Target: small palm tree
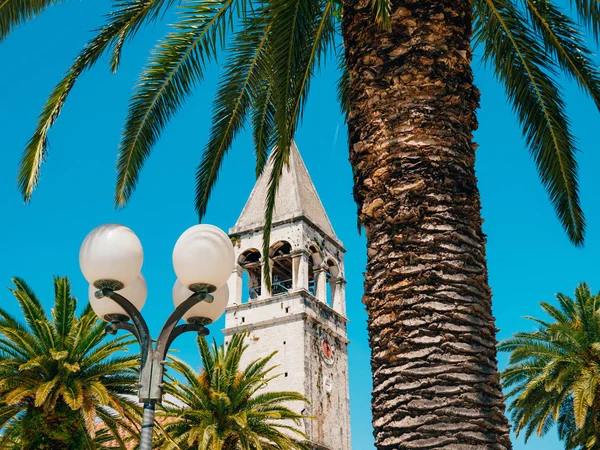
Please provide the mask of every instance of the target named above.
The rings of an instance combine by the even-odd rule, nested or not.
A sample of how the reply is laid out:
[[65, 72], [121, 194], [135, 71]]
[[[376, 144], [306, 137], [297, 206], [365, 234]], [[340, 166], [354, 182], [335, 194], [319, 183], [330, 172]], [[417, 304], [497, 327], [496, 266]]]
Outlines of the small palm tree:
[[163, 449], [233, 450], [276, 449], [302, 450], [310, 448], [303, 442], [307, 437], [295, 427], [305, 417], [289, 408], [289, 402], [307, 402], [304, 397], [294, 392], [258, 392], [276, 376], [270, 375], [276, 366], [267, 367], [274, 354], [254, 361], [243, 370], [239, 367], [241, 356], [247, 347], [244, 343], [245, 334], [234, 335], [228, 347], [214, 343], [210, 348], [204, 337], [197, 339], [203, 365], [203, 369], [199, 374], [181, 360], [173, 359], [170, 365], [183, 376], [183, 381], [172, 380], [166, 391], [175, 398], [174, 404], [164, 406], [164, 429], [170, 438], [159, 447]]
[[600, 295], [592, 295], [588, 285], [582, 282], [575, 291], [575, 301], [562, 293], [556, 295], [560, 308], [541, 302], [542, 309], [555, 321], [550, 323], [539, 319], [528, 317], [539, 325], [538, 331], [517, 333], [514, 337], [500, 343], [499, 350], [511, 352], [509, 366], [502, 374], [504, 386], [511, 389], [507, 395], [512, 400], [509, 408], [518, 434], [524, 430], [526, 441], [534, 432], [542, 437], [553, 425], [557, 423], [560, 438], [564, 440], [567, 449], [600, 449]]
[[0, 308], [0, 425], [1, 429], [0, 448], [77, 450], [103, 448], [102, 443], [113, 439], [122, 449], [126, 446], [122, 433], [131, 438], [139, 433], [134, 423], [139, 422], [139, 408], [132, 399], [137, 378], [137, 355], [125, 355], [121, 354], [132, 341], [126, 337], [104, 340], [104, 325], [87, 305], [80, 317], [76, 315], [77, 299], [71, 296], [69, 279], [54, 277], [55, 302], [51, 317], [47, 316], [39, 300], [23, 280], [12, 278], [16, 289], [11, 289], [21, 308], [26, 324], [23, 324], [4, 310]]

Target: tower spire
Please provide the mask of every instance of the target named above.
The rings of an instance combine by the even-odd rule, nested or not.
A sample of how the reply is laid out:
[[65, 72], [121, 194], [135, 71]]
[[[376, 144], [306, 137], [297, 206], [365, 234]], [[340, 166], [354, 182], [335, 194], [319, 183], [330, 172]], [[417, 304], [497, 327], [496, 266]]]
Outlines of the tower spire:
[[[276, 197], [273, 219], [273, 226], [286, 221], [303, 218], [310, 222], [328, 237], [341, 244], [335, 233], [296, 145], [292, 142], [288, 166], [283, 167], [278, 190]], [[262, 173], [258, 179], [234, 227], [230, 229], [230, 234], [236, 234], [264, 227], [264, 214], [269, 183], [273, 166], [272, 153]]]

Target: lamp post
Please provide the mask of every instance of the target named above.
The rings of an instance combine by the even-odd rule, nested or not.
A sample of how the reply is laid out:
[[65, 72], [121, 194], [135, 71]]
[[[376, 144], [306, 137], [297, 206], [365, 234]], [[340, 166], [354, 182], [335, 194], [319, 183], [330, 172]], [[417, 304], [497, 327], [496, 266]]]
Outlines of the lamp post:
[[[142, 430], [139, 450], [152, 450], [155, 406], [162, 400], [164, 366], [169, 348], [174, 339], [186, 332], [196, 332], [204, 337], [210, 333], [206, 326], [220, 317], [226, 308], [228, 297], [227, 280], [233, 269], [234, 263], [233, 247], [228, 236], [217, 227], [202, 224], [191, 227], [182, 234], [175, 245], [173, 253], [173, 265], [178, 278], [173, 288], [173, 299], [175, 307], [164, 324], [154, 345], [147, 324], [140, 312], [146, 300], [147, 292], [145, 280], [141, 274], [143, 251], [141, 243], [133, 231], [123, 225], [106, 224], [92, 230], [82, 244], [79, 257], [81, 270], [89, 283], [90, 301], [93, 310], [101, 318], [109, 323], [106, 329], [107, 333], [114, 334], [119, 330], [127, 330], [135, 336], [140, 345], [141, 362], [139, 384], [139, 398], [143, 406]], [[182, 318], [186, 323], [178, 324]]]

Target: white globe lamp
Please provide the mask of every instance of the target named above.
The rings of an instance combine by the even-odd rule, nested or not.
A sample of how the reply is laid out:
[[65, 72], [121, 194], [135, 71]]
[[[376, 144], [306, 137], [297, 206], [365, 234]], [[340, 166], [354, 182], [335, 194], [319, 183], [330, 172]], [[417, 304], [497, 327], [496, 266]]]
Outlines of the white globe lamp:
[[234, 251], [230, 238], [221, 230], [213, 225], [201, 224], [192, 227], [185, 231], [176, 242], [173, 253], [173, 264], [177, 277], [184, 286], [195, 292], [203, 290], [211, 292], [225, 284], [234, 267]]
[[[209, 302], [202, 300], [183, 315], [183, 319], [191, 323], [209, 324], [217, 320], [223, 313], [226, 309], [229, 297], [229, 291], [226, 283], [211, 294], [213, 297], [213, 302]], [[173, 292], [173, 301], [176, 308], [190, 297], [194, 292], [189, 289], [178, 280], [174, 283]]]
[[[96, 315], [104, 320], [110, 322], [114, 320], [125, 321], [130, 319], [129, 314], [119, 305], [113, 300], [108, 297], [97, 298], [95, 294], [98, 290], [94, 285], [89, 285], [89, 300], [92, 308]], [[145, 280], [141, 272], [136, 279], [121, 290], [115, 292], [129, 300], [139, 312], [143, 307], [147, 297], [147, 288]]]
[[96, 228], [89, 233], [81, 245], [79, 256], [80, 266], [84, 276], [89, 283], [98, 288], [109, 287], [115, 290], [121, 289], [138, 278], [143, 262], [143, 250], [140, 240], [130, 228], [117, 224], [105, 224]]

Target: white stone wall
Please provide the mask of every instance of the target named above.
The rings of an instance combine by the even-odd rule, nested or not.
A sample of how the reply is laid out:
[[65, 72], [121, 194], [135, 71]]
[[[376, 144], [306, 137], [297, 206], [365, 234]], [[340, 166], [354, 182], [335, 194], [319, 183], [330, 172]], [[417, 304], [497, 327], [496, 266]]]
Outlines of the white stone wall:
[[[328, 329], [318, 322], [309, 321], [305, 322], [305, 394], [310, 401], [308, 412], [316, 419], [307, 422], [307, 433], [311, 438], [311, 440], [324, 447], [333, 450], [351, 450], [348, 370], [347, 341], [335, 338], [330, 334]], [[334, 357], [332, 363], [323, 358], [320, 350], [321, 344], [321, 337], [325, 332], [334, 346]]]
[[[272, 374], [280, 375], [269, 383], [264, 391], [296, 391], [302, 393], [302, 389], [296, 389], [295, 386], [303, 386], [305, 382], [305, 375], [303, 362], [304, 358], [304, 344], [300, 338], [303, 334], [303, 322], [300, 318], [286, 322], [284, 326], [280, 323], [270, 324], [259, 328], [245, 327], [248, 334], [246, 342], [249, 346], [241, 361], [241, 366], [245, 367], [254, 360], [268, 356], [273, 352], [277, 352], [271, 361], [271, 366], [278, 366]], [[301, 403], [289, 406], [300, 413], [305, 406]], [[226, 332], [226, 343], [231, 335]]]
[[227, 307], [226, 312], [224, 333], [228, 335], [239, 331], [256, 329], [274, 324], [283, 324], [298, 319], [311, 319], [319, 322], [326, 327], [331, 335], [337, 338], [346, 340], [346, 327], [347, 319], [328, 306], [320, 302], [306, 291], [300, 291], [264, 299], [260, 299], [237, 305], [231, 305]]
[[[273, 350], [278, 352], [273, 358], [272, 363], [279, 366], [275, 372], [282, 375], [268, 385], [268, 391], [281, 390], [292, 390], [300, 393], [309, 399], [310, 405], [290, 405], [299, 413], [306, 407], [305, 413], [316, 418], [305, 422], [300, 428], [307, 433], [311, 441], [322, 448], [333, 450], [350, 450], [350, 433], [346, 325], [347, 319], [306, 292], [302, 291], [228, 307], [226, 313], [225, 341], [228, 342], [232, 334], [244, 331], [248, 332], [247, 342], [249, 346], [242, 360], [243, 367], [255, 359], [269, 355]], [[334, 360], [331, 365], [321, 356], [321, 333], [326, 333], [334, 348]], [[331, 390], [326, 386], [331, 382]]]
[[[242, 366], [276, 351], [271, 363], [279, 366], [275, 372], [281, 374], [266, 387], [270, 391], [297, 391], [309, 399], [310, 405], [299, 404], [290, 406], [300, 413], [305, 408], [305, 414], [315, 416], [315, 420], [306, 420], [299, 428], [306, 432], [316, 449], [337, 450], [351, 450], [347, 344], [345, 306], [344, 249], [335, 236], [328, 236], [318, 227], [304, 217], [298, 217], [288, 222], [276, 224], [271, 233], [271, 244], [281, 240], [289, 242], [292, 248], [294, 287], [285, 295], [271, 296], [263, 290], [259, 299], [249, 300], [247, 287], [242, 284], [242, 269], [238, 266], [233, 272], [228, 282], [230, 293], [224, 332], [226, 344], [233, 333], [248, 331], [247, 342], [249, 346], [242, 360]], [[308, 264], [315, 265], [308, 251], [311, 245], [317, 247], [321, 260], [317, 263], [316, 272], [321, 266], [328, 270], [327, 260], [332, 259], [337, 267], [336, 278], [331, 278], [330, 289], [331, 298], [327, 299], [327, 287], [323, 282], [317, 288], [316, 297], [308, 292]], [[263, 234], [261, 228], [241, 232], [237, 228], [235, 250], [236, 261], [243, 252], [249, 249], [258, 249], [262, 256]], [[321, 350], [321, 338], [325, 334], [334, 347], [334, 360], [323, 358]]]

